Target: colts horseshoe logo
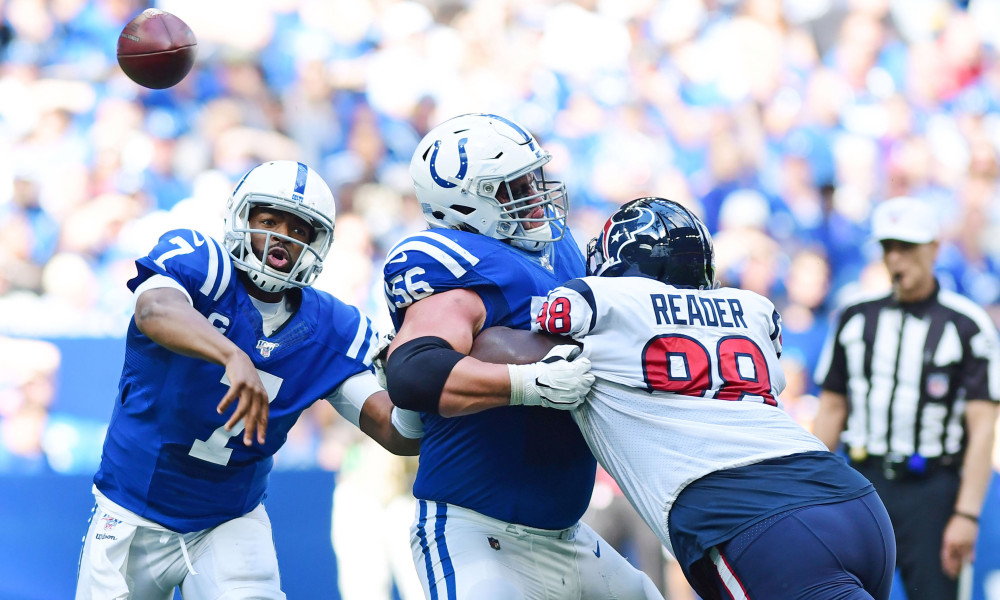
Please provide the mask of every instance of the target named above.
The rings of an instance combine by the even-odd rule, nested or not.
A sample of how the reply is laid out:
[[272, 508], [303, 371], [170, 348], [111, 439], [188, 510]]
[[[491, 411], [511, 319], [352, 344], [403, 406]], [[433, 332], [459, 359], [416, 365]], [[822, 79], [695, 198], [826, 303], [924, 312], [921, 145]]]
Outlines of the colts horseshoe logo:
[[[441, 177], [438, 173], [436, 167], [436, 160], [441, 142], [439, 140], [434, 142], [433, 150], [429, 162], [430, 174], [435, 183], [445, 188], [455, 188], [457, 184], [449, 181]], [[455, 179], [462, 180], [466, 175], [468, 168], [468, 159], [465, 147], [469, 138], [461, 138], [458, 142], [458, 148], [460, 165], [457, 173]]]

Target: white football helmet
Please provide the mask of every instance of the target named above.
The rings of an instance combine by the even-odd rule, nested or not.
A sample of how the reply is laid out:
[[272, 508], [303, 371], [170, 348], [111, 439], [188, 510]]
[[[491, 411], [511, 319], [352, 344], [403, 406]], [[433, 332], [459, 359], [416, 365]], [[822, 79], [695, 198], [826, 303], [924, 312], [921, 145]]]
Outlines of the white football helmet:
[[[300, 162], [282, 160], [261, 164], [245, 174], [229, 199], [224, 223], [225, 235], [225, 246], [230, 253], [237, 268], [247, 273], [253, 283], [263, 291], [272, 292], [284, 290], [291, 286], [304, 287], [311, 285], [319, 274], [334, 237], [335, 199], [329, 187], [315, 171]], [[309, 223], [314, 228], [314, 235], [308, 243], [303, 243], [290, 237], [273, 232], [249, 228], [250, 210], [255, 207], [268, 207], [295, 215]], [[263, 256], [267, 256], [272, 239], [302, 246], [302, 252], [288, 273], [270, 267], [252, 252], [251, 237], [253, 233], [267, 235]]]
[[510, 120], [498, 115], [475, 113], [455, 117], [435, 127], [419, 143], [410, 164], [410, 174], [427, 223], [432, 228], [460, 229], [503, 240], [528, 251], [539, 251], [548, 243], [562, 238], [565, 234], [568, 203], [565, 187], [561, 182], [545, 180], [542, 167], [552, 158], [524, 128]]

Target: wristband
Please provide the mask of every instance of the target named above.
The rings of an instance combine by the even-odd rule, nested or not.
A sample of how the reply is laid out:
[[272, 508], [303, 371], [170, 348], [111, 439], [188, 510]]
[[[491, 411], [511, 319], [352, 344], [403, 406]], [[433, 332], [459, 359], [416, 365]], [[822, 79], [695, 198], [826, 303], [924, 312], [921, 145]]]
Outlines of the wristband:
[[536, 389], [532, 384], [536, 382], [535, 364], [518, 365], [516, 364], [507, 364], [511, 385], [511, 391], [509, 404], [512, 406], [529, 405], [537, 405], [541, 404], [541, 398]]
[[394, 406], [392, 410], [390, 419], [392, 424], [401, 436], [410, 439], [418, 439], [422, 437], [424, 432], [422, 419], [420, 413], [404, 409]]
[[971, 521], [979, 525], [979, 517], [971, 514], [959, 511], [954, 511], [954, 516], [962, 517]]

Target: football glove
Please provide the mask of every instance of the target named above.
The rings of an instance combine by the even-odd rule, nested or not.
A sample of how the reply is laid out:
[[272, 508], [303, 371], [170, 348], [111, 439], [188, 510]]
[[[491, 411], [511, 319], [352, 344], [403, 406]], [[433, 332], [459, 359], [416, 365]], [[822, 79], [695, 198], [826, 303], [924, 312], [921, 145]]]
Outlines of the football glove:
[[588, 358], [578, 356], [582, 349], [572, 344], [554, 346], [540, 362], [523, 365], [508, 364], [511, 383], [511, 405], [540, 406], [564, 410], [573, 410], [581, 404], [595, 382], [595, 377], [590, 372], [591, 364]]
[[387, 359], [388, 348], [392, 341], [395, 335], [395, 331], [391, 330], [387, 332], [380, 332], [378, 336], [378, 343], [372, 350], [372, 362], [377, 380], [379, 384], [383, 389], [387, 389], [386, 375], [385, 370]]

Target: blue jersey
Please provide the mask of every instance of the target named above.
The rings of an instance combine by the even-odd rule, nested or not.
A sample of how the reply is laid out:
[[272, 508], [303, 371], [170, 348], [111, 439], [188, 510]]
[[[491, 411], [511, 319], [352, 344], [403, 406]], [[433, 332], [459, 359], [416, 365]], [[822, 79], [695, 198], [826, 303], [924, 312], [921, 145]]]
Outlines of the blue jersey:
[[[413, 489], [416, 498], [455, 504], [500, 520], [546, 529], [563, 529], [579, 521], [590, 500], [597, 465], [569, 412], [537, 407], [500, 407], [468, 416], [446, 418], [436, 414], [423, 413], [424, 429], [419, 466]], [[498, 325], [529, 330], [536, 310], [549, 290], [585, 272], [584, 259], [570, 234], [539, 253], [528, 253], [493, 238], [457, 230], [433, 229], [409, 236], [390, 250], [384, 269], [385, 291], [395, 327], [400, 328], [407, 307], [419, 299], [452, 289], [469, 289], [480, 295], [487, 312], [484, 328]]]
[[309, 288], [290, 292], [300, 299], [299, 307], [281, 329], [268, 336], [263, 333], [262, 318], [237, 275], [228, 253], [214, 240], [191, 230], [175, 230], [164, 234], [149, 255], [136, 261], [139, 274], [127, 284], [133, 291], [151, 275], [164, 275], [180, 283], [192, 299], [194, 307], [252, 359], [269, 394], [270, 410], [265, 445], [244, 446], [240, 424], [227, 433], [223, 427], [235, 404], [222, 416], [215, 409], [228, 390], [224, 366], [172, 352], [143, 335], [132, 321], [129, 327], [122, 375], [95, 485], [106, 497], [139, 515], [180, 533], [201, 530], [245, 514], [263, 501], [273, 458], [301, 412], [318, 399], [327, 397], [346, 379], [372, 367], [367, 356], [376, 334], [369, 321], [360, 311], [325, 293]]

